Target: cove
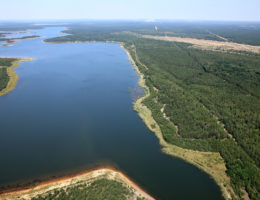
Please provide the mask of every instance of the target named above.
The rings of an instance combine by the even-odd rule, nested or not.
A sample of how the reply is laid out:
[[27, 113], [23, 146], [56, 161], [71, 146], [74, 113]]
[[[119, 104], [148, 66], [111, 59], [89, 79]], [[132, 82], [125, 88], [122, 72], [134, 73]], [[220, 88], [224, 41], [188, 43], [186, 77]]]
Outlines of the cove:
[[125, 51], [120, 48], [120, 44], [99, 42], [95, 43], [73, 43], [55, 44], [43, 43], [44, 39], [63, 35], [59, 32], [65, 28], [56, 27], [34, 30], [35, 34], [45, 37], [36, 39], [20, 41], [13, 46], [0, 47], [0, 56], [29, 57], [36, 58], [32, 61], [24, 62], [16, 69], [19, 79], [15, 89], [7, 95], [0, 97], [0, 158], [1, 162], [0, 169], [0, 185], [4, 186], [19, 181], [38, 179], [45, 176], [51, 176], [58, 174], [89, 169], [95, 166], [109, 165], [117, 168], [122, 171], [153, 196], [159, 199], [181, 199], [216, 200], [223, 199], [220, 190], [212, 179], [206, 174], [195, 167], [179, 159], [171, 157], [162, 153], [156, 137], [148, 129], [133, 109], [133, 101], [130, 91], [138, 87], [138, 77], [131, 64]]

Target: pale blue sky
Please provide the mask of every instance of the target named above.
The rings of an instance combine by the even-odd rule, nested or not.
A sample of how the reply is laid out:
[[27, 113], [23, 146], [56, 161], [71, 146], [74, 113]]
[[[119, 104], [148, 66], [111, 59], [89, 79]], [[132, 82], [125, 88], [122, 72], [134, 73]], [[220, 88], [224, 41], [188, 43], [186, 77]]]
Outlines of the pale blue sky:
[[195, 20], [219, 20], [260, 21], [260, 0], [0, 0], [0, 20], [20, 19], [21, 20], [27, 19], [31, 20], [48, 19], [172, 19]]

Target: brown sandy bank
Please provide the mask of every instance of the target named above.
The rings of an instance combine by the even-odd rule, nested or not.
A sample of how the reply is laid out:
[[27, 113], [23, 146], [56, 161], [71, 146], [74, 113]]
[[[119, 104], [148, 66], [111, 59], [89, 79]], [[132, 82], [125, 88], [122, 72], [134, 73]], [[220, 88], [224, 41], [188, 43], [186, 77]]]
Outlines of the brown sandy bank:
[[110, 168], [99, 168], [97, 169], [89, 170], [75, 175], [51, 180], [42, 183], [36, 186], [31, 187], [26, 189], [18, 189], [15, 191], [6, 192], [0, 195], [0, 199], [3, 200], [30, 199], [34, 197], [38, 196], [57, 189], [64, 189], [71, 186], [76, 186], [81, 183], [90, 183], [98, 179], [103, 178], [120, 182], [128, 188], [134, 193], [134, 197], [139, 197], [144, 198], [150, 200], [154, 200], [154, 198], [147, 193], [140, 187], [124, 174], [117, 170]]

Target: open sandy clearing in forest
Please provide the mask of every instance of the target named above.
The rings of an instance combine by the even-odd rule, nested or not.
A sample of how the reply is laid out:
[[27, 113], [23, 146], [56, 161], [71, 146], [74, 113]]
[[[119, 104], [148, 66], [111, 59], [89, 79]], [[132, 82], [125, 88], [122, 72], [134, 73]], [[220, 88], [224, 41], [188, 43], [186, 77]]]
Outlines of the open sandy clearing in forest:
[[140, 37], [151, 39], [161, 40], [175, 42], [179, 42], [188, 43], [193, 45], [193, 47], [202, 49], [206, 50], [229, 51], [244, 51], [256, 53], [260, 53], [260, 46], [256, 46], [231, 42], [226, 42], [210, 40], [199, 39], [191, 38], [172, 37], [170, 36], [157, 36], [147, 35], [143, 35]]

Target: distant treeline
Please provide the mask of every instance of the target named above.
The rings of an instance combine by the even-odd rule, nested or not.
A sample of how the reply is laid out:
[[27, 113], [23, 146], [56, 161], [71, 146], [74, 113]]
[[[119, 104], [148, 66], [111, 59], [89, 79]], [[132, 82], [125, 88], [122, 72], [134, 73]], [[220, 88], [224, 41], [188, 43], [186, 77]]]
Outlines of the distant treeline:
[[[69, 25], [70, 29], [63, 32], [73, 34], [62, 38], [62, 40], [71, 41], [75, 39], [83, 41], [89, 38], [89, 40], [102, 40], [107, 37], [108, 39], [107, 34], [120, 32], [124, 31], [128, 31], [141, 34], [156, 35], [163, 35], [181, 37], [187, 37], [192, 38], [213, 40], [222, 41], [228, 41], [247, 44], [254, 45], [260, 45], [260, 23], [255, 22], [186, 22], [181, 22], [176, 21], [170, 22], [163, 21], [159, 22], [122, 22], [118, 21], [110, 22], [96, 22], [74, 23]], [[49, 39], [46, 41], [60, 41], [61, 37], [57, 40], [53, 39]]]

